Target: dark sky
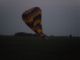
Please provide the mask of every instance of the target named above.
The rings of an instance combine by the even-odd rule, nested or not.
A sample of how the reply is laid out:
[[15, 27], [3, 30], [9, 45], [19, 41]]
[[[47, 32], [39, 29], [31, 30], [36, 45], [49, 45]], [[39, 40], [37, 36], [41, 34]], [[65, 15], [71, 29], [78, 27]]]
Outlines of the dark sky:
[[25, 24], [22, 20], [21, 15], [24, 11], [36, 6], [39, 6], [42, 10], [42, 21], [43, 29], [45, 33], [45, 34], [50, 35], [67, 35], [72, 34], [74, 36], [80, 36], [80, 0], [0, 0], [0, 34], [11, 35], [17, 32], [23, 32], [34, 33], [29, 27], [25, 25]]

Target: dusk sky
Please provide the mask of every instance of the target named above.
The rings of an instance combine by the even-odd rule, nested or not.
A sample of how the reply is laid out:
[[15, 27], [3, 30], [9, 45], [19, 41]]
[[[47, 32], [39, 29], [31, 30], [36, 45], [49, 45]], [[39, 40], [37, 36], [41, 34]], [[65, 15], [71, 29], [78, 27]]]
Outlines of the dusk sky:
[[80, 0], [0, 0], [0, 35], [12, 35], [16, 33], [17, 32], [22, 32], [35, 33], [27, 26], [26, 25], [23, 21], [21, 16], [24, 11], [30, 9], [30, 8], [38, 6], [39, 7], [42, 9], [42, 24], [44, 33], [48, 35], [63, 36], [67, 36], [71, 34], [74, 36], [80, 36]]

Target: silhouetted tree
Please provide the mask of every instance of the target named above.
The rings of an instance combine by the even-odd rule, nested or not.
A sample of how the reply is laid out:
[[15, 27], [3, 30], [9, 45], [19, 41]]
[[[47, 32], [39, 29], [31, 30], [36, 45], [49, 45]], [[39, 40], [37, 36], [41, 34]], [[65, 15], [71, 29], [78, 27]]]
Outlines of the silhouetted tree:
[[34, 34], [22, 32], [19, 32], [14, 34], [16, 35], [14, 36], [37, 36]]

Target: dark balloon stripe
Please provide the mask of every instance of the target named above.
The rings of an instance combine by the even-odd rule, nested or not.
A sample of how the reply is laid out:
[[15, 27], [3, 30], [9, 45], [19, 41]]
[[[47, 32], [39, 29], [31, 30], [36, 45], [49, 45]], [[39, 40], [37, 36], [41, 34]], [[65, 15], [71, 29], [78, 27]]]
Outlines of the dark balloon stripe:
[[39, 24], [34, 27], [41, 29], [42, 29], [42, 26]]
[[[41, 20], [41, 14], [39, 14], [39, 15], [34, 18], [33, 19], [33, 23], [32, 21], [33, 25], [37, 20]], [[41, 23], [41, 22], [40, 21], [40, 23]]]
[[35, 19], [33, 20], [40, 19], [41, 19], [41, 14], [39, 14], [33, 18]]

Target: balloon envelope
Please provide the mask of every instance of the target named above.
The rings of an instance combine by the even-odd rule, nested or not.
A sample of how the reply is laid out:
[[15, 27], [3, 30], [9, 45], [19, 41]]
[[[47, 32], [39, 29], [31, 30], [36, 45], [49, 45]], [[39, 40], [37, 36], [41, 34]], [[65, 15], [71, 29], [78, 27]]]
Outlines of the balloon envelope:
[[40, 8], [39, 7], [36, 7], [32, 8], [26, 11], [22, 14], [22, 18], [23, 20], [26, 24], [27, 25], [34, 31], [37, 35], [44, 36], [42, 28], [42, 22], [41, 24], [42, 19], [41, 21], [42, 13], [42, 12]]

